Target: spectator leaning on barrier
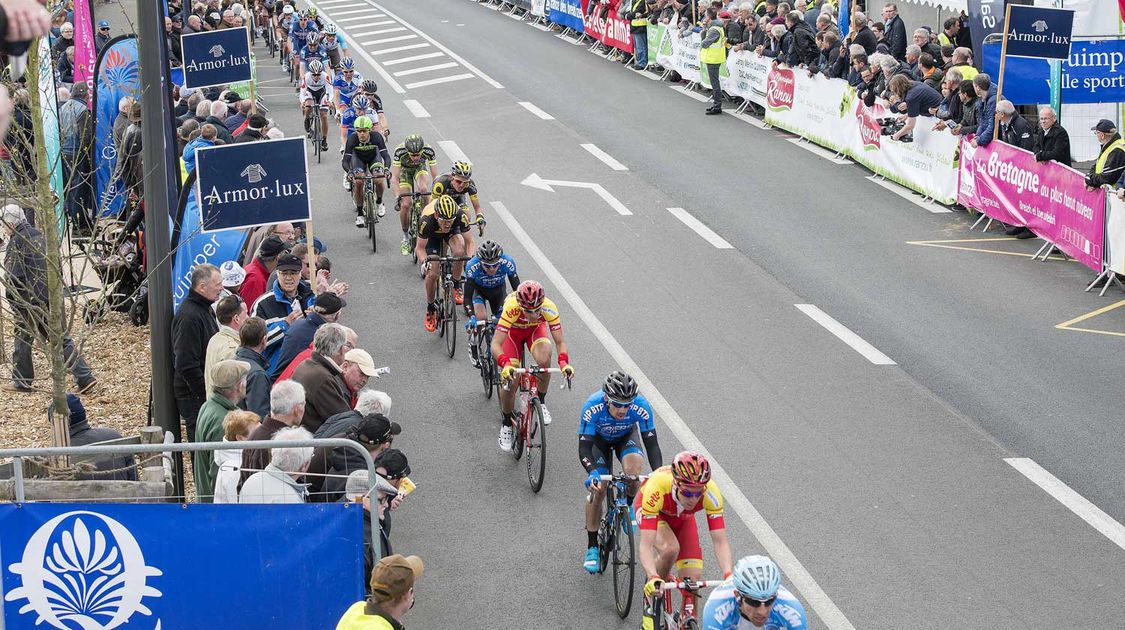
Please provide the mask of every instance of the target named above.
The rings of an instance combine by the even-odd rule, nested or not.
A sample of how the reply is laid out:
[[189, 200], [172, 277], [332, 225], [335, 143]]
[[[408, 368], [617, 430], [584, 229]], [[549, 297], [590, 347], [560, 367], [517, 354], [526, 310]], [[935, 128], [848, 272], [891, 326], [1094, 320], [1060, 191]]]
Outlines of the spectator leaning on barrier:
[[1041, 162], [1051, 160], [1056, 161], [1067, 166], [1071, 166], [1072, 160], [1068, 133], [1065, 128], [1057, 124], [1057, 115], [1052, 107], [1044, 106], [1039, 111], [1039, 127], [1036, 132], [1034, 150], [1036, 160]]
[[1034, 148], [1035, 137], [1029, 122], [1016, 112], [1015, 106], [1009, 100], [1001, 100], [997, 105], [997, 112], [999, 120], [998, 138], [1007, 144], [1030, 151]]
[[975, 136], [972, 141], [973, 147], [985, 146], [994, 139], [996, 103], [996, 88], [992, 83], [989, 75], [980, 72], [973, 78], [973, 86], [978, 97], [977, 108], [978, 124]]
[[253, 304], [252, 313], [266, 321], [269, 329], [269, 336], [265, 356], [270, 362], [270, 373], [274, 374], [283, 341], [284, 333], [295, 320], [304, 317], [315, 301], [316, 297], [310, 287], [300, 279], [303, 262], [298, 258], [290, 254], [281, 254], [277, 262], [278, 281], [273, 290], [262, 294]]
[[908, 76], [898, 75], [891, 79], [889, 88], [895, 100], [905, 102], [906, 110], [906, 118], [905, 125], [892, 136], [893, 140], [899, 141], [905, 136], [912, 133], [916, 125], [918, 116], [923, 115], [933, 115], [942, 101], [941, 94], [924, 83], [912, 81]]
[[792, 36], [787, 62], [793, 68], [805, 66], [810, 67], [816, 66], [820, 53], [815, 40], [815, 32], [803, 19], [799, 11], [791, 11], [786, 16], [786, 25]]
[[[263, 470], [254, 473], [244, 482], [239, 494], [239, 503], [291, 504], [304, 503], [307, 499], [307, 488], [298, 481], [307, 468], [313, 453], [312, 446], [299, 446], [297, 447], [277, 447], [270, 449], [270, 462]], [[306, 430], [299, 427], [290, 427], [279, 431], [270, 439], [274, 441], [312, 440], [312, 435]]]
[[343, 377], [343, 371], [346, 337], [343, 327], [337, 324], [326, 324], [316, 331], [313, 342], [314, 349], [309, 359], [296, 368], [293, 374], [293, 380], [303, 385], [306, 392], [307, 407], [302, 424], [311, 431], [315, 432], [328, 417], [351, 409], [351, 395]]
[[[89, 423], [86, 410], [79, 397], [74, 394], [66, 394], [68, 407], [70, 446], [84, 446], [112, 440], [118, 440], [123, 437], [121, 433], [111, 428], [92, 428]], [[123, 455], [110, 456], [94, 461], [94, 471], [78, 473], [75, 477], [80, 480], [116, 480], [135, 481], [137, 477], [134, 457]]]
[[[245, 377], [250, 368], [248, 363], [235, 360], [228, 360], [217, 363], [213, 371], [214, 391], [201, 408], [198, 417], [196, 432], [197, 442], [220, 442], [223, 436], [223, 421], [227, 414], [238, 409], [238, 404], [244, 399], [246, 384]], [[197, 451], [192, 454], [193, 472], [199, 502], [210, 503], [213, 499], [215, 474], [213, 451]]]
[[700, 64], [703, 64], [711, 85], [711, 107], [704, 112], [709, 115], [721, 114], [722, 91], [720, 84], [720, 68], [726, 58], [726, 37], [724, 25], [713, 8], [708, 8], [705, 12], [702, 22], [704, 34], [699, 53]]
[[401, 630], [406, 613], [413, 607], [415, 584], [423, 573], [423, 561], [417, 556], [390, 555], [381, 559], [372, 571], [370, 584], [371, 592], [365, 601], [357, 602], [347, 609], [336, 626], [336, 630]]
[[[271, 439], [277, 432], [288, 427], [299, 426], [303, 418], [305, 407], [305, 392], [303, 386], [293, 381], [287, 381], [274, 384], [270, 394], [270, 414], [262, 419], [261, 424], [254, 428], [248, 437], [248, 441], [263, 441]], [[242, 471], [240, 476], [243, 482], [255, 471], [263, 469], [269, 461], [269, 451], [262, 449], [244, 449], [242, 457]]]
[[220, 328], [209, 340], [205, 351], [204, 374], [206, 392], [210, 394], [212, 390], [212, 378], [211, 371], [220, 362], [234, 358], [236, 351], [240, 344], [239, 335], [239, 330], [248, 315], [245, 303], [237, 296], [227, 296], [214, 303], [214, 311]]
[[[238, 486], [240, 478], [242, 449], [222, 449], [214, 451], [214, 463], [216, 471], [214, 490], [214, 503], [238, 503]], [[235, 443], [247, 440], [252, 430], [260, 424], [260, 417], [254, 412], [235, 410], [227, 413], [223, 420], [223, 442]]]
[[207, 345], [210, 339], [220, 329], [211, 307], [222, 289], [221, 274], [216, 266], [204, 263], [194, 268], [190, 277], [190, 289], [173, 318], [172, 331], [174, 374], [173, 385], [179, 414], [186, 426], [189, 440], [194, 441], [197, 415], [208, 395], [204, 371]]
[[371, 377], [376, 377], [378, 373], [373, 360], [369, 353], [362, 349], [354, 348], [344, 354], [344, 361], [341, 366], [342, 376], [350, 394], [349, 402], [353, 400], [366, 385]]
[[265, 320], [255, 317], [249, 317], [242, 324], [239, 330], [239, 338], [240, 344], [235, 353], [235, 358], [248, 364], [250, 368], [246, 378], [246, 395], [241, 405], [244, 409], [253, 412], [264, 418], [270, 414], [270, 395], [272, 383], [267, 370], [268, 364], [262, 353], [265, 347], [267, 331]]
[[253, 114], [247, 117], [247, 124], [245, 130], [235, 137], [235, 143], [241, 143], [257, 141], [264, 139], [263, 130], [268, 125], [268, 120], [263, 116], [259, 114]]
[[245, 267], [246, 273], [240, 292], [240, 297], [248, 304], [253, 304], [266, 290], [267, 280], [276, 267], [279, 256], [286, 251], [287, 247], [279, 236], [273, 235], [262, 241], [257, 254], [252, 261]]
[[[370, 414], [365, 416], [357, 423], [346, 429], [344, 433], [331, 437], [341, 437], [357, 442], [367, 449], [373, 460], [378, 459], [382, 453], [389, 449], [395, 436], [401, 432], [401, 427], [381, 414]], [[366, 470], [366, 466], [361, 456], [352, 449], [338, 447], [326, 453], [324, 464], [328, 475], [323, 481], [324, 502], [336, 502], [344, 490], [344, 478], [355, 470]]]
[[960, 93], [961, 76], [959, 70], [952, 69], [942, 77], [941, 90], [943, 97], [943, 103], [939, 108], [936, 117], [940, 119], [933, 129], [938, 130], [945, 129], [947, 124], [957, 125], [961, 117], [962, 104], [959, 97]]
[[1101, 119], [1092, 129], [1101, 147], [1100, 153], [1086, 178], [1086, 186], [1091, 189], [1106, 185], [1113, 186], [1125, 173], [1125, 141], [1118, 132], [1115, 123], [1107, 119]]
[[784, 24], [769, 25], [769, 38], [766, 46], [760, 47], [756, 51], [759, 55], [772, 58], [776, 61], [784, 61], [789, 42], [791, 41], [791, 37]]

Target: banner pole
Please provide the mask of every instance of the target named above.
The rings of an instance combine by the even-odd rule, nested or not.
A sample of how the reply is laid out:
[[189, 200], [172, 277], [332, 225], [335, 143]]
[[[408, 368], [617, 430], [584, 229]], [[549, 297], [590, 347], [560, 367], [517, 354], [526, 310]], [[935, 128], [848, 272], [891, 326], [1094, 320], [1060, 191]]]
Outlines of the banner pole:
[[251, 77], [249, 83], [249, 98], [251, 102], [251, 114], [257, 114], [256, 93], [255, 87], [256, 61], [253, 51], [253, 45], [249, 30], [255, 27], [252, 24], [246, 31], [249, 55], [248, 54], [251, 65]]
[[306, 260], [309, 267], [310, 279], [310, 284], [313, 291], [314, 295], [318, 294], [317, 274], [316, 263], [316, 256], [314, 244], [314, 236], [313, 223], [310, 213], [310, 218], [306, 223], [306, 232], [305, 236], [307, 247]]
[[1008, 3], [1005, 8], [1005, 15], [1003, 31], [1003, 36], [1000, 60], [999, 75], [997, 86], [997, 94], [996, 101], [997, 109], [994, 115], [994, 138], [998, 138], [1000, 119], [998, 109], [998, 105], [1002, 99], [1002, 95], [1008, 38], [1010, 14], [1012, 5]]

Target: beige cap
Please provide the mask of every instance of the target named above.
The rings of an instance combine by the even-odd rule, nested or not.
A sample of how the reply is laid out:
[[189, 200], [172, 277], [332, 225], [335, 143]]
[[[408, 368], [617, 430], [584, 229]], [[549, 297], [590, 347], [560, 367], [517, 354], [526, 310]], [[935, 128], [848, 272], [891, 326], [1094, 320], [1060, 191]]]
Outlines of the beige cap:
[[353, 349], [344, 354], [344, 359], [359, 366], [362, 373], [369, 377], [373, 377], [377, 375], [377, 371], [372, 358], [369, 353], [361, 349]]
[[211, 373], [213, 386], [218, 389], [228, 389], [233, 387], [238, 384], [249, 371], [251, 366], [248, 362], [233, 360], [224, 360], [216, 364], [212, 369]]

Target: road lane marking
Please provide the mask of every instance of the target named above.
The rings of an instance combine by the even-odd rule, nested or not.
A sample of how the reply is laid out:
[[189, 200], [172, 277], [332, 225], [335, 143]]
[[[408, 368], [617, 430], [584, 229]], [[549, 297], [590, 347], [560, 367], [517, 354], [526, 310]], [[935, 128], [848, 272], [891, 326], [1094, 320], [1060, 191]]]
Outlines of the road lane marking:
[[712, 475], [728, 504], [748, 528], [765, 550], [789, 578], [795, 590], [802, 595], [826, 626], [832, 630], [856, 630], [853, 626], [807, 570], [716, 460], [624, 348], [596, 316], [502, 203], [494, 201], [490, 204], [557, 289], [562, 297], [624, 371], [635, 379], [652, 407], [685, 448], [699, 452], [711, 462]]
[[404, 35], [362, 42], [361, 46], [371, 46], [408, 40], [417, 39], [417, 34], [408, 34]]
[[[379, 31], [368, 31], [364, 32], [352, 33], [346, 33], [352, 38], [364, 37], [370, 35], [377, 34]], [[397, 23], [392, 20], [384, 20], [386, 21], [377, 22], [370, 24], [364, 26], [381, 26], [395, 24]]]
[[363, 3], [354, 0], [321, 0], [318, 4], [325, 5], [338, 4], [342, 4], [345, 6], [358, 6]]
[[615, 159], [607, 153], [592, 143], [586, 143], [579, 145], [584, 149], [604, 163], [612, 169], [616, 171], [626, 171], [630, 169]]
[[431, 37], [399, 17], [378, 4], [367, 0], [368, 3], [382, 11], [387, 15], [396, 20], [425, 39], [436, 47], [444, 52], [467, 69], [475, 74], [496, 89], [502, 89], [503, 85], [496, 81], [473, 65]]
[[405, 76], [427, 72], [455, 67], [459, 65], [454, 62], [448, 62], [400, 71], [393, 73], [395, 77]]
[[[349, 48], [370, 64], [375, 70], [394, 91], [399, 94], [405, 93], [405, 89], [374, 59], [373, 54], [368, 52], [361, 46], [356, 45]], [[310, 0], [309, 7], [317, 7], [316, 1]], [[423, 43], [418, 46], [423, 46]]]
[[1125, 337], [1125, 333], [1121, 332], [1102, 330], [1098, 329], [1074, 326], [1074, 325], [1088, 320], [1125, 306], [1125, 300], [1112, 304], [1084, 314], [1062, 323], [1056, 325], [1055, 329], [1100, 334], [1121, 337]]
[[870, 175], [865, 178], [882, 187], [896, 195], [932, 213], [951, 213], [952, 210], [936, 203], [930, 202], [923, 202], [921, 197], [915, 194], [911, 191], [891, 181], [875, 175]]
[[681, 86], [669, 86], [672, 90], [701, 102], [710, 102], [711, 100], [709, 96], [703, 95], [693, 91], [683, 89]]
[[666, 209], [682, 222], [718, 249], [733, 249], [732, 245], [692, 215], [682, 208], [675, 207]]
[[362, 13], [372, 13], [377, 10], [370, 7], [365, 8], [357, 9], [345, 11], [333, 11], [329, 17], [335, 19], [335, 16], [348, 15]]
[[405, 31], [406, 27], [398, 26], [368, 32], [360, 34], [356, 34], [352, 36], [354, 38], [362, 36], [376, 35], [389, 33], [396, 32]]
[[404, 106], [417, 118], [429, 118], [430, 114], [425, 109], [417, 100], [408, 100], [403, 101]]
[[547, 113], [530, 102], [524, 101], [518, 104], [541, 119], [546, 120], [554, 120], [554, 117]]
[[831, 162], [837, 164], [845, 165], [852, 163], [847, 158], [841, 157], [833, 151], [824, 148], [811, 142], [804, 141], [800, 138], [791, 138], [787, 141]]
[[462, 74], [432, 79], [408, 84], [405, 86], [409, 89], [456, 81], [473, 78], [473, 74], [465, 73], [467, 74]]
[[[334, 22], [339, 23], [354, 22], [364, 20], [377, 19], [387, 16], [380, 14], [371, 14], [356, 17], [352, 17], [337, 19], [333, 19]], [[353, 39], [357, 35], [350, 35]], [[396, 23], [391, 21], [383, 23]], [[367, 25], [359, 25], [362, 26], [369, 26]]]
[[[963, 243], [1008, 242], [1014, 242], [1020, 240], [1013, 237], [1000, 237], [995, 238], [950, 239], [944, 240], [914, 241], [907, 241], [906, 244], [962, 251], [976, 252], [1030, 258], [1035, 254], [1019, 252], [988, 249], [981, 247], [971, 247], [953, 244]], [[1058, 261], [1060, 259], [1052, 258], [1050, 260]]]
[[897, 365], [893, 360], [816, 306], [811, 304], [795, 304], [797, 308], [875, 365]]
[[[370, 52], [371, 55], [380, 55], [393, 53], [403, 51], [430, 47], [430, 43], [423, 42], [421, 43], [394, 47]], [[360, 50], [364, 50], [361, 47]]]
[[462, 151], [455, 141], [447, 140], [438, 141], [438, 145], [449, 158], [451, 162], [463, 161], [466, 162], [471, 162], [467, 155]]
[[1005, 461], [1037, 485], [1120, 548], [1125, 549], [1125, 527], [1046, 470], [1029, 458], [1005, 458]]
[[420, 60], [440, 57], [444, 56], [445, 53], [437, 52], [423, 54], [410, 56], [408, 57], [385, 61], [383, 63], [384, 66], [390, 66]]
[[618, 213], [623, 216], [631, 216], [633, 213], [620, 201], [599, 184], [591, 182], [581, 182], [561, 180], [547, 180], [540, 177], [536, 173], [532, 173], [520, 183], [520, 184], [554, 193], [552, 186], [572, 187], [592, 190]]

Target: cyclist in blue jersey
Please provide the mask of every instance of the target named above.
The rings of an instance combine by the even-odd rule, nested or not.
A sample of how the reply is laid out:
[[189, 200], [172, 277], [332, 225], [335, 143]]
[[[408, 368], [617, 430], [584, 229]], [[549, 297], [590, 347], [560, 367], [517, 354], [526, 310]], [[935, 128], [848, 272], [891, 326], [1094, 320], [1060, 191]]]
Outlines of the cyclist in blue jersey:
[[[300, 58], [302, 75], [307, 70], [309, 61], [318, 60], [327, 66], [328, 59], [328, 55], [321, 42], [321, 37], [319, 33], [315, 32], [311, 32], [306, 36], [305, 45], [300, 52]], [[329, 78], [333, 75], [330, 67], [326, 67]]]
[[[375, 110], [371, 108], [367, 97], [360, 93], [356, 93], [351, 100], [351, 106], [344, 109], [340, 116], [341, 146], [346, 147], [349, 138], [354, 132], [355, 121], [360, 117], [365, 116], [374, 121], [376, 115]], [[352, 178], [349, 176], [351, 172], [345, 160], [344, 169], [345, 173], [343, 185], [345, 190], [352, 191]]]
[[466, 324], [468, 335], [470, 358], [474, 367], [480, 367], [476, 341], [475, 328], [478, 321], [482, 321], [490, 317], [498, 317], [508, 292], [504, 285], [506, 280], [514, 291], [520, 283], [515, 260], [505, 253], [499, 244], [487, 239], [477, 250], [475, 256], [468, 261], [465, 270], [464, 305], [473, 304], [473, 312]]
[[378, 114], [376, 125], [376, 129], [384, 134], [384, 138], [389, 138], [390, 132], [381, 99], [377, 94], [377, 85], [374, 80], [368, 79], [362, 82], [361, 86], [361, 90], [366, 97], [370, 100], [371, 106]]
[[732, 575], [710, 594], [703, 610], [701, 630], [750, 630], [754, 628], [765, 628], [769, 630], [807, 630], [806, 611], [793, 594], [780, 585], [780, 570], [774, 562], [766, 556], [745, 556], [736, 563]]
[[323, 38], [322, 43], [327, 52], [333, 68], [339, 67], [344, 59], [348, 58], [347, 46], [345, 41], [338, 31], [338, 27], [334, 24], [327, 24], [323, 30]]
[[[305, 45], [307, 37], [311, 32], [320, 32], [307, 13], [301, 12], [291, 24], [288, 35], [288, 43], [293, 57], [296, 58]], [[290, 71], [288, 63], [285, 67], [286, 71]], [[297, 59], [293, 59], [289, 62], [291, 63]]]
[[[588, 475], [584, 485], [593, 493], [594, 500], [585, 504], [586, 526], [588, 541], [583, 566], [588, 573], [597, 573], [600, 567], [597, 545], [597, 532], [606, 490], [598, 478], [602, 475], [611, 474], [613, 456], [620, 460], [624, 474], [641, 475], [643, 468], [641, 441], [652, 471], [662, 467], [662, 456], [659, 446], [651, 407], [646, 399], [638, 394], [638, 387], [634, 379], [621, 371], [614, 371], [606, 379], [601, 390], [588, 397], [582, 411], [578, 433], [579, 458]], [[630, 482], [627, 486], [627, 500], [632, 505], [638, 485]]]

